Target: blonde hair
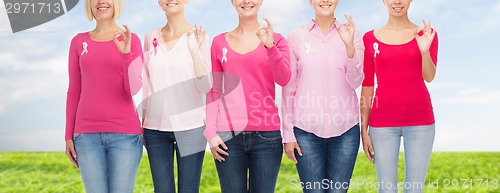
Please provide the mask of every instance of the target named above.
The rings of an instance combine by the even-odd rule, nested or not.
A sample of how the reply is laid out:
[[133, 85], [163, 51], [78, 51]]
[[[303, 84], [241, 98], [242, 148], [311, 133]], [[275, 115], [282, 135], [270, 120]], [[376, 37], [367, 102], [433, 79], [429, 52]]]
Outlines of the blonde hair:
[[[112, 0], [113, 2], [114, 11], [113, 20], [116, 21], [120, 17], [123, 12], [124, 8], [124, 1], [122, 0]], [[89, 1], [91, 0], [84, 0], [84, 9], [86, 16], [89, 21], [93, 21], [95, 18], [92, 12], [92, 6]]]

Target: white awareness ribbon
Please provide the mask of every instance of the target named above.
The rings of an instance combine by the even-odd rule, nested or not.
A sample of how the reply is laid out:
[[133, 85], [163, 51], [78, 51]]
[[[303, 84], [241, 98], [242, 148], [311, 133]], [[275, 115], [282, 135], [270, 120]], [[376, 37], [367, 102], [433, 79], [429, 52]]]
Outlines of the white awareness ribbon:
[[373, 43], [374, 53], [374, 58], [376, 58], [379, 53], [380, 55], [379, 44], [376, 42]]
[[85, 42], [83, 42], [82, 47], [83, 45], [83, 50], [81, 54], [81, 55], [86, 54], [88, 54], [88, 44]]
[[223, 54], [221, 61], [221, 63], [227, 63], [227, 53], [228, 51], [226, 47], [225, 46], [222, 50], [222, 54]]
[[311, 47], [311, 45], [310, 44], [306, 42], [305, 44], [305, 48], [304, 46], [306, 53], [306, 54], [310, 54], [312, 50]]

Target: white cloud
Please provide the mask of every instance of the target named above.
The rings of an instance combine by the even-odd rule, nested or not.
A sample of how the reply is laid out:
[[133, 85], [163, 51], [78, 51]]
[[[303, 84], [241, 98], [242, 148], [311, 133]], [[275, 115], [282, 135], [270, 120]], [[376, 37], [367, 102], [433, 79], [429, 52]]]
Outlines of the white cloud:
[[[80, 3], [75, 9], [54, 21], [24, 32], [8, 35], [0, 35], [0, 114], [1, 117], [12, 108], [17, 108], [20, 104], [40, 100], [58, 100], [65, 95], [67, 86], [67, 52], [70, 40], [76, 33], [91, 30], [95, 24], [88, 22], [84, 16]], [[500, 94], [500, 89], [479, 87], [466, 84], [466, 80], [458, 79], [447, 82], [440, 81], [428, 85], [433, 99], [437, 123], [435, 151], [474, 151], [497, 150], [500, 145], [494, 137], [500, 135], [499, 131], [491, 126], [500, 124], [497, 120], [500, 115], [498, 111]], [[411, 13], [412, 19], [419, 25], [422, 18], [431, 19], [441, 33], [446, 33], [447, 39], [469, 37], [487, 33], [498, 29], [500, 22], [495, 18], [500, 18], [500, 3], [481, 5], [470, 1], [460, 2], [446, 0], [424, 2], [414, 1]], [[237, 17], [228, 0], [193, 0], [186, 6], [186, 17], [192, 18], [192, 22], [201, 23], [212, 36], [236, 26]], [[267, 17], [274, 23], [275, 31], [284, 34], [307, 23], [315, 15], [307, 0], [265, 0], [259, 17]], [[28, 128], [23, 132], [0, 129], [0, 151], [29, 150], [64, 150], [63, 132], [60, 128], [48, 131], [33, 132], [36, 128]], [[387, 11], [379, 1], [341, 1], [335, 17], [344, 20], [343, 13], [352, 14], [360, 31], [381, 27], [387, 21]], [[142, 38], [144, 32], [164, 25], [166, 21], [161, 9], [157, 7], [156, 1], [130, 1], [124, 15], [117, 23], [125, 22]], [[6, 14], [2, 17], [3, 3], [0, 7], [0, 34], [4, 25], [9, 27]], [[477, 59], [477, 63], [487, 63], [491, 58]], [[442, 50], [450, 49], [450, 45], [443, 41]], [[444, 59], [454, 57], [445, 52], [441, 52]], [[470, 79], [474, 79], [481, 75], [471, 74]], [[140, 102], [140, 94], [133, 98]], [[456, 9], [456, 7], [467, 7], [463, 9]], [[487, 37], [480, 37], [483, 41]]]
[[445, 16], [440, 18], [441, 25], [445, 25], [447, 23], [452, 23], [456, 25], [449, 25], [449, 34], [450, 38], [456, 39], [473, 38], [477, 38], [500, 30], [500, 23], [497, 18], [500, 18], [500, 3], [496, 3], [495, 5], [489, 4], [482, 4], [474, 6], [469, 5], [476, 2], [465, 1], [455, 7], [466, 7], [463, 9], [452, 9], [444, 7], [441, 9], [445, 10], [438, 14], [441, 16]]
[[413, 14], [425, 16], [429, 17], [435, 15], [442, 14], [439, 12], [443, 9], [440, 8], [442, 8], [450, 7], [450, 4], [453, 4], [454, 1], [450, 0], [433, 0], [429, 1], [413, 1], [410, 8], [410, 14]]
[[463, 84], [457, 84], [437, 83], [436, 85], [430, 84], [429, 87], [434, 104], [443, 105], [500, 105], [500, 89], [485, 89], [480, 87], [467, 85]]
[[[11, 107], [17, 104], [45, 99], [49, 99], [65, 93], [67, 82], [66, 73], [67, 69], [66, 65], [67, 57], [61, 54], [57, 54], [53, 56], [39, 61], [20, 61], [13, 63], [15, 70], [7, 70], [6, 76], [0, 76], [0, 86], [3, 90], [0, 94], [0, 107], [3, 107], [3, 111], [7, 111]], [[0, 72], [5, 70], [5, 65], [1, 65]]]
[[436, 101], [438, 103], [452, 105], [450, 104], [471, 105], [500, 105], [500, 100], [499, 102], [500, 94], [500, 90], [488, 91], [474, 90], [473, 89], [474, 93], [470, 93], [469, 90], [461, 90], [463, 91], [459, 92], [457, 96], [453, 96], [441, 99]]
[[64, 131], [61, 127], [56, 129], [46, 130], [40, 131], [36, 131], [31, 130], [28, 132], [19, 133], [15, 133], [11, 132], [7, 133], [5, 129], [0, 129], [0, 152], [7, 151], [64, 151], [65, 144], [64, 139]]
[[474, 126], [468, 127], [464, 129], [464, 126], [460, 126], [458, 123], [452, 124], [445, 123], [441, 124], [438, 119], [436, 126], [436, 134], [434, 144], [434, 151], [499, 151], [500, 143], [497, 139], [500, 135], [500, 131], [494, 128], [490, 127], [491, 124], [474, 124]]
[[12, 33], [12, 32], [11, 28], [9, 24], [10, 24], [7, 13], [5, 7], [4, 1], [2, 0], [0, 0], [0, 35], [4, 34], [8, 34]]
[[[308, 3], [308, 1], [302, 0], [296, 0], [292, 1], [288, 0], [268, 0], [264, 1], [261, 9], [261, 13], [260, 17], [265, 17], [269, 19], [272, 23], [274, 27], [275, 32], [280, 33], [284, 35], [293, 29], [301, 26], [306, 24], [307, 19], [313, 17], [313, 15], [308, 15], [308, 9], [312, 9]], [[259, 21], [264, 25], [266, 23], [263, 21]]]

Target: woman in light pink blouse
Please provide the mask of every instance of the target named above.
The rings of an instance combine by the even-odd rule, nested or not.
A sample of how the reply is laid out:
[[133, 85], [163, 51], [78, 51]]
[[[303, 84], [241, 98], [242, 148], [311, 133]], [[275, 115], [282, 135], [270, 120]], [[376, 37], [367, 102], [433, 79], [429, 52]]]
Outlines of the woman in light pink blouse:
[[[282, 113], [283, 117], [283, 139], [286, 154], [296, 165], [300, 179], [305, 184], [302, 188], [304, 192], [347, 192], [358, 152], [360, 141], [359, 112], [358, 100], [355, 89], [360, 86], [363, 78], [363, 55], [364, 47], [360, 36], [356, 29], [352, 18], [346, 15], [347, 23], [341, 23], [336, 19], [334, 13], [339, 0], [310, 0], [310, 4], [314, 8], [316, 16], [310, 23], [291, 32], [288, 39], [290, 48], [290, 63], [292, 74], [291, 80], [283, 89]], [[307, 186], [307, 184], [322, 183], [328, 179], [328, 186]]]
[[205, 124], [204, 95], [211, 89], [211, 70], [209, 38], [200, 26], [189, 24], [184, 15], [184, 7], [188, 1], [184, 0], [173, 1], [169, 0], [159, 0], [158, 4], [165, 14], [167, 22], [163, 27], [151, 31], [146, 34], [144, 46], [145, 54], [145, 70], [143, 94], [143, 123], [145, 144], [148, 154], [155, 192], [161, 192], [176, 193], [176, 186], [174, 172], [174, 152], [176, 157], [178, 172], [177, 189], [179, 193], [199, 192], [200, 180], [206, 145], [206, 141], [203, 135]]

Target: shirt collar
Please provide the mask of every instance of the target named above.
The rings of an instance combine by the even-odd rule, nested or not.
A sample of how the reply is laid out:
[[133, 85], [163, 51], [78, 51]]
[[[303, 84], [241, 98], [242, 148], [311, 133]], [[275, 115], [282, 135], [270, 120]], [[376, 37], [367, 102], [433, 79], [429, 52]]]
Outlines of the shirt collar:
[[[319, 26], [314, 22], [314, 19], [311, 19], [311, 21], [307, 26], [308, 31], [312, 31], [315, 28]], [[329, 31], [333, 30], [331, 29], [336, 29], [336, 25], [340, 25], [340, 24], [337, 19], [334, 24]]]

